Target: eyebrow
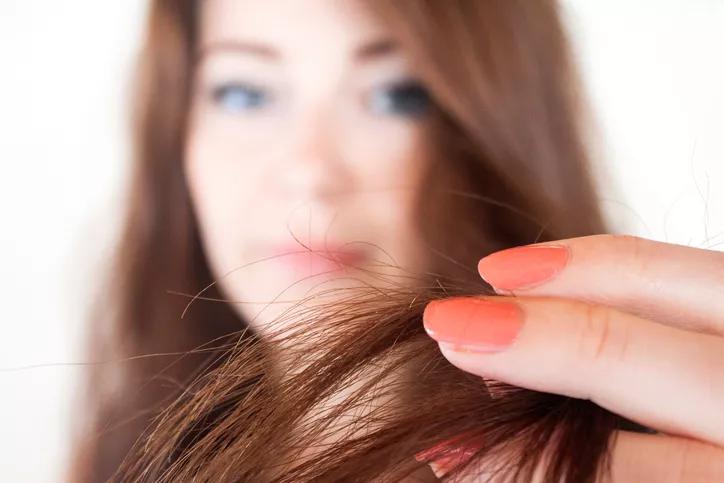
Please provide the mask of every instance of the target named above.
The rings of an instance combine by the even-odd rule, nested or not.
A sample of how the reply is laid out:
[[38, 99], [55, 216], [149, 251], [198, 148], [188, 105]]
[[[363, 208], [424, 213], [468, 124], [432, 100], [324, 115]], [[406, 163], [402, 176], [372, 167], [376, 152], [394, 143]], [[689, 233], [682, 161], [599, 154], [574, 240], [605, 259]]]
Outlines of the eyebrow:
[[235, 40], [223, 40], [210, 43], [197, 50], [196, 57], [199, 60], [215, 52], [227, 52], [253, 55], [268, 60], [278, 60], [282, 57], [277, 50], [265, 45], [251, 42]]
[[[268, 45], [258, 43], [239, 40], [223, 40], [210, 43], [197, 50], [196, 55], [197, 62], [213, 52], [227, 52], [251, 55], [267, 61], [279, 61], [282, 56], [278, 50]], [[365, 43], [355, 49], [353, 56], [355, 60], [364, 62], [390, 54], [398, 49], [397, 43], [388, 38], [383, 38]]]
[[362, 61], [369, 60], [392, 53], [398, 50], [398, 46], [396, 42], [388, 38], [383, 38], [362, 45], [356, 49], [354, 55], [355, 59], [362, 60]]

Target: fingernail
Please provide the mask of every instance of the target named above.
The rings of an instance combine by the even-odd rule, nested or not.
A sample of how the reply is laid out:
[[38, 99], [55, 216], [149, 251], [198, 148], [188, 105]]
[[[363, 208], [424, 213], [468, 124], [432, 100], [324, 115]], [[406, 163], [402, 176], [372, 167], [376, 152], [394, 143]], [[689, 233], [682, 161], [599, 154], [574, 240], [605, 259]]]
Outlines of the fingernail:
[[424, 327], [429, 336], [438, 342], [447, 344], [456, 350], [470, 350], [484, 352], [496, 352], [504, 349], [512, 343], [517, 335], [523, 323], [522, 311], [517, 304], [509, 301], [486, 299], [470, 297], [458, 297], [432, 301], [426, 306], [423, 316]]
[[562, 245], [530, 245], [503, 250], [484, 257], [478, 262], [478, 270], [482, 278], [496, 289], [508, 290], [532, 287], [551, 279], [559, 273], [567, 263], [569, 258], [569, 247]]

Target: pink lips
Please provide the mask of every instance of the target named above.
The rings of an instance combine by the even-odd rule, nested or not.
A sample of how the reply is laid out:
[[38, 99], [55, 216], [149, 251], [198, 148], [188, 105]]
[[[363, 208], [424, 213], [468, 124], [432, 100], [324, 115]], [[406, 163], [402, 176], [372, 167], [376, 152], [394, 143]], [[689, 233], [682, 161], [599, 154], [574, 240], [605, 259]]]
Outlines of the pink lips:
[[354, 245], [334, 244], [328, 243], [326, 244], [311, 245], [307, 248], [298, 244], [286, 244], [274, 246], [271, 251], [272, 260], [290, 270], [297, 276], [309, 276], [325, 274], [333, 276], [344, 272], [348, 267], [358, 265], [367, 258], [364, 251], [357, 249]]

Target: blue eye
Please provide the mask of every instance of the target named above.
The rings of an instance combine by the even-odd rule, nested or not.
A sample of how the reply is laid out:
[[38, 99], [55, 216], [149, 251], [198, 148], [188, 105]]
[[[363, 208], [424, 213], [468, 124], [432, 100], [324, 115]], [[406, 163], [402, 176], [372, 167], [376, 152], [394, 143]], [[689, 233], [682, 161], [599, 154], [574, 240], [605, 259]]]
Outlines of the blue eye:
[[236, 112], [258, 108], [268, 101], [268, 96], [263, 89], [246, 84], [240, 83], [229, 83], [214, 88], [212, 92], [212, 98], [214, 103], [231, 112]]
[[371, 107], [373, 111], [384, 114], [390, 114], [411, 117], [416, 117], [426, 113], [432, 102], [427, 91], [420, 83], [413, 81], [402, 82], [385, 86], [374, 91], [371, 100]]

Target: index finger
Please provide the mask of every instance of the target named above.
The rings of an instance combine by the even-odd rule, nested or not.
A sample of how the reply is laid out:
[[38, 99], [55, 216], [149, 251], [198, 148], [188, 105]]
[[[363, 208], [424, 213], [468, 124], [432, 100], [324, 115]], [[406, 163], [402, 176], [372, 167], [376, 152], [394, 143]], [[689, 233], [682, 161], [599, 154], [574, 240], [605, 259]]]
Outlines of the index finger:
[[480, 260], [478, 269], [482, 277], [501, 295], [527, 295], [564, 297], [613, 307], [652, 320], [687, 329], [713, 333], [724, 334], [724, 253], [655, 241], [627, 235], [592, 235], [512, 248], [494, 253]]

